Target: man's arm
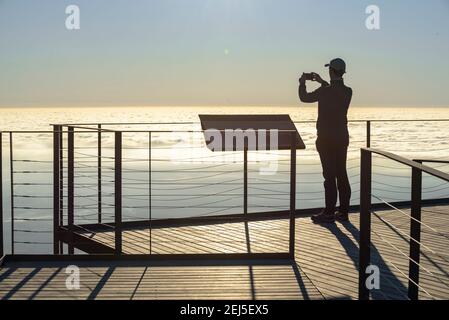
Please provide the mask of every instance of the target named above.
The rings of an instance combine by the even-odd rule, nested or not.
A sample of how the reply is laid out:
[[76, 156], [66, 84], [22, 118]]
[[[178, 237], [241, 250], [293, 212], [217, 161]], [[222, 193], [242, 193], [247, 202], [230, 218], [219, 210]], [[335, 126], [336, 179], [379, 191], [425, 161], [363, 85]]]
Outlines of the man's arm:
[[329, 85], [326, 81], [325, 81], [317, 74], [315, 74], [314, 82], [315, 81], [320, 82], [321, 86], [321, 87], [309, 93], [306, 88], [305, 82], [306, 82], [304, 75], [299, 79], [299, 86], [298, 93], [300, 101], [307, 103], [311, 103], [316, 102], [319, 100], [320, 93], [322, 88]]
[[353, 92], [351, 88], [350, 87], [348, 91], [349, 91], [347, 102], [348, 108], [350, 104], [352, 99]]
[[312, 92], [307, 92], [306, 88], [305, 83], [299, 85], [298, 93], [300, 101], [302, 102], [309, 103], [317, 102], [319, 97], [319, 93], [321, 88], [319, 88]]

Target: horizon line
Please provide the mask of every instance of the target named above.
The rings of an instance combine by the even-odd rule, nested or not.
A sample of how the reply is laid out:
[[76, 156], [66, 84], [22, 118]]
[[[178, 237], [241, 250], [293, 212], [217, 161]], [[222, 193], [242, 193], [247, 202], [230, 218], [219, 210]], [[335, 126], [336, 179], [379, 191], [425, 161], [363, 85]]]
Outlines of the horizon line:
[[[10, 106], [6, 105], [0, 105], [0, 109], [28, 109], [65, 108], [69, 108], [73, 109], [78, 108], [148, 108], [156, 107], [162, 108], [166, 107], [167, 108], [174, 107], [178, 108], [193, 107], [208, 107], [215, 108], [219, 107], [232, 108], [240, 107], [259, 108], [274, 108], [278, 107], [285, 108], [317, 108], [317, 105], [307, 105], [300, 103], [296, 105], [255, 105], [247, 105], [243, 104], [239, 105], [207, 104], [189, 104], [183, 105], [171, 104], [151, 105], [137, 104], [121, 105], [117, 104], [105, 105], [55, 105], [14, 105]], [[363, 105], [360, 104], [351, 106], [350, 108], [424, 108], [449, 108], [449, 105], [403, 105], [395, 104], [387, 105], [383, 104], [377, 105]]]

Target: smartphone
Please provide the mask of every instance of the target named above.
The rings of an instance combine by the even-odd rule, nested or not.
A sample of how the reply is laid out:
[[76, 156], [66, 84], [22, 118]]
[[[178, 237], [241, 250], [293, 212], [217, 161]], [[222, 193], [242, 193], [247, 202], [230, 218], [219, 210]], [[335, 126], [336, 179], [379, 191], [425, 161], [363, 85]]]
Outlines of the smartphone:
[[313, 73], [304, 73], [305, 79], [308, 80], [314, 80], [315, 76], [316, 75], [312, 72]]

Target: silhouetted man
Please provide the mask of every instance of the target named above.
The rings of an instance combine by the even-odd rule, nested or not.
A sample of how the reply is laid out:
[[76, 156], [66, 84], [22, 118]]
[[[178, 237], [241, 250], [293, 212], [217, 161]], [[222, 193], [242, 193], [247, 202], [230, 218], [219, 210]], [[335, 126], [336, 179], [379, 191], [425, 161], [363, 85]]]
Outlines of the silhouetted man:
[[[347, 113], [352, 96], [352, 89], [344, 85], [343, 76], [346, 70], [345, 62], [338, 58], [325, 65], [329, 70], [331, 82], [330, 84], [325, 81], [316, 73], [312, 73], [310, 79], [321, 84], [321, 87], [312, 92], [308, 93], [306, 89], [306, 76], [304, 73], [299, 80], [299, 97], [302, 102], [310, 103], [318, 102], [317, 136], [316, 145], [321, 161], [324, 176], [325, 200], [326, 207], [321, 213], [312, 217], [313, 222], [318, 223], [328, 223], [336, 220], [343, 221], [348, 221], [348, 214], [350, 201], [351, 191], [346, 169], [347, 150], [349, 143], [349, 137], [347, 125]], [[335, 214], [337, 197], [337, 187], [339, 196], [340, 206], [338, 212]]]

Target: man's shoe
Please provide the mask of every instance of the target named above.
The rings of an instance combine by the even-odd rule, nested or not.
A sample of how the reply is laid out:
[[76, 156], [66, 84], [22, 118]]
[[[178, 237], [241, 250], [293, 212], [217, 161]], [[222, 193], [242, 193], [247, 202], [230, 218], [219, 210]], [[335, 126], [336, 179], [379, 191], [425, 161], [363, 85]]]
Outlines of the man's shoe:
[[348, 213], [337, 212], [335, 215], [335, 220], [339, 221], [340, 222], [348, 222], [349, 220]]
[[318, 224], [321, 223], [334, 223], [335, 221], [335, 214], [330, 214], [324, 211], [319, 214], [312, 216], [311, 219], [313, 222]]

